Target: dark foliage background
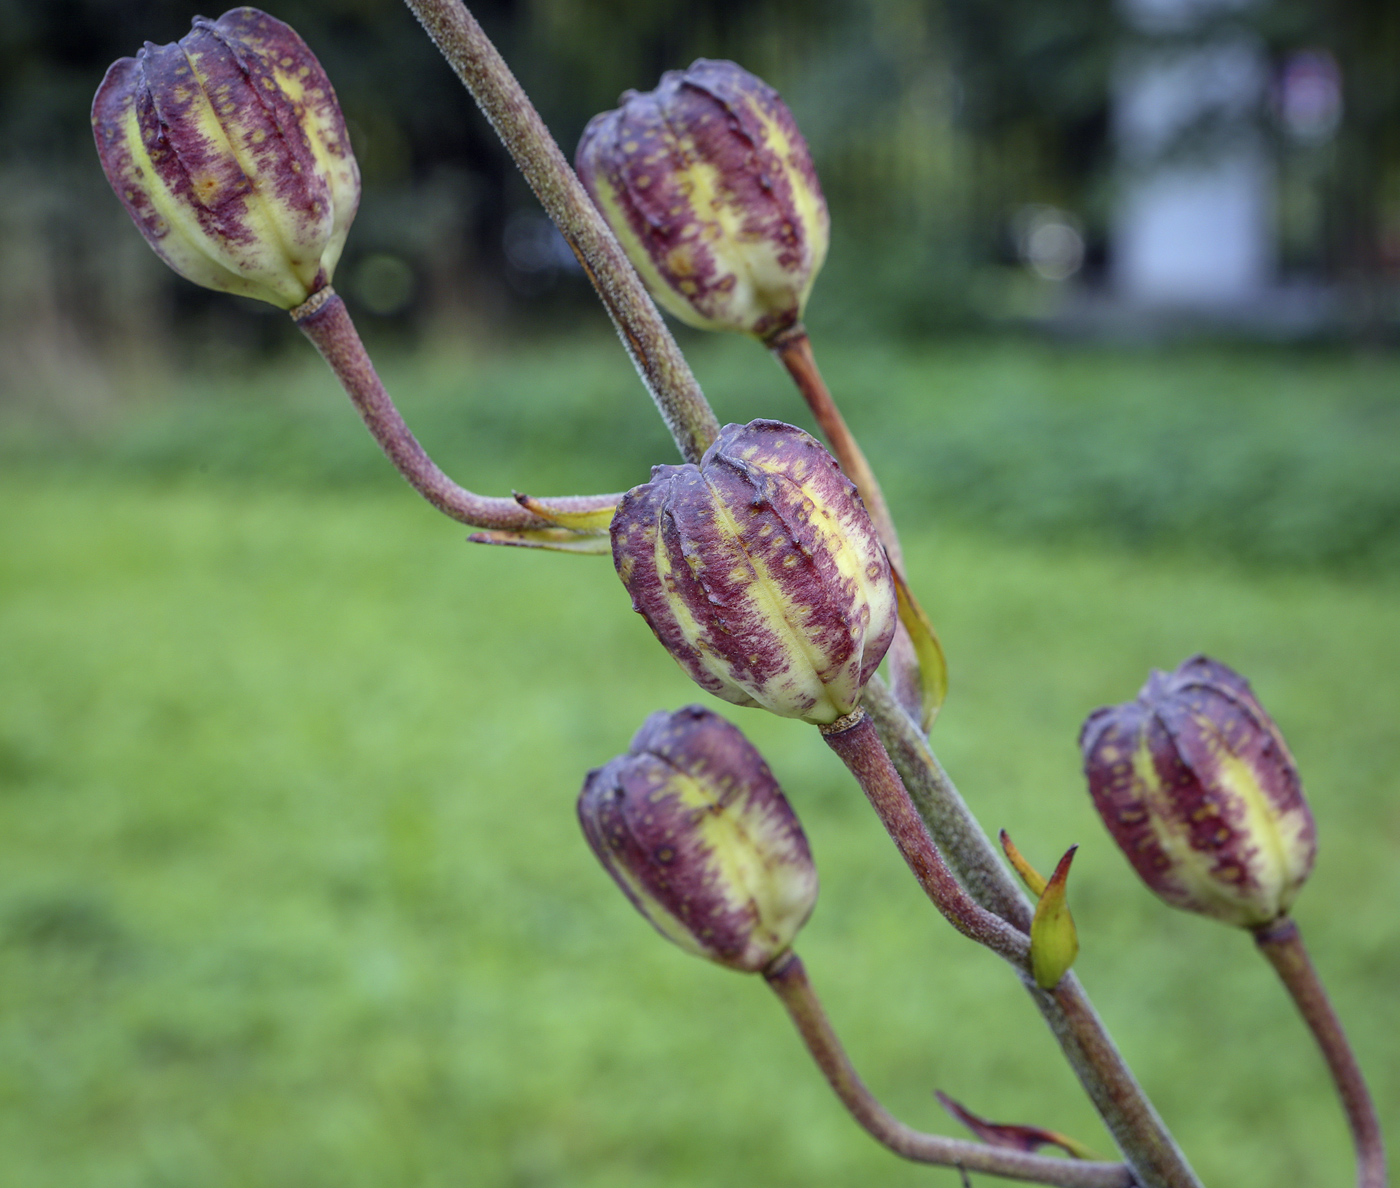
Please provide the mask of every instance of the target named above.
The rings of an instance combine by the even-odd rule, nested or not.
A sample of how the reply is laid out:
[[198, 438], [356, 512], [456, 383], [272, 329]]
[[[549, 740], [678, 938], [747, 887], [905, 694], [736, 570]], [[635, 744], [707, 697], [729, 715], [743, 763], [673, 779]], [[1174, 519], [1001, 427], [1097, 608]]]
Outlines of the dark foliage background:
[[[661, 72], [701, 55], [732, 57], [774, 82], [785, 93], [813, 147], [835, 216], [834, 252], [812, 313], [817, 322], [919, 331], [1013, 313], [1026, 304], [1010, 241], [1013, 212], [1028, 203], [1049, 203], [1074, 213], [1086, 231], [1088, 281], [1102, 275], [1112, 176], [1107, 129], [1110, 68], [1128, 36], [1111, 0], [711, 0], [487, 0], [474, 6], [568, 152], [587, 120], [629, 86], [650, 87]], [[314, 47], [337, 85], [364, 172], [365, 196], [338, 283], [383, 326], [407, 333], [467, 316], [488, 322], [525, 312], [547, 318], [587, 297], [487, 127], [399, 0], [287, 0], [274, 6]], [[251, 307], [231, 321], [225, 299], [194, 292], [161, 269], [129, 231], [98, 170], [89, 139], [87, 105], [106, 65], [144, 42], [177, 40], [199, 8], [190, 0], [0, 0], [0, 328], [16, 358], [146, 350], [178, 320], [181, 341], [240, 345], [264, 346], [286, 340], [284, 320]], [[1222, 20], [1251, 27], [1276, 59], [1301, 46], [1329, 48], [1343, 66], [1346, 114], [1338, 137], [1320, 149], [1281, 148], [1284, 262], [1293, 273], [1365, 290], [1383, 304], [1400, 266], [1400, 10], [1385, 0], [1278, 0], [1234, 10]]]

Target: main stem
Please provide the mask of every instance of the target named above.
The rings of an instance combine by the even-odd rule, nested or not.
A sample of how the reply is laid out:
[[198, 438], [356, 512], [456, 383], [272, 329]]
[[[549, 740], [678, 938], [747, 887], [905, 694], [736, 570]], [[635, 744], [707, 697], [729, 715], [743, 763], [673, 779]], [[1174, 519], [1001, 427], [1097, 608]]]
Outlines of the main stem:
[[[405, 0], [452, 67], [473, 94], [592, 279], [684, 457], [695, 462], [717, 433], [717, 421], [674, 341], [625, 256], [502, 59], [459, 0]], [[1144, 1188], [1199, 1188], [1199, 1184], [1128, 1071], [1081, 993], [1082, 1010], [1067, 1013], [1040, 991], [1033, 991], [1036, 1001]], [[1012, 920], [1015, 903], [1024, 903], [1013, 887], [1009, 900], [998, 880], [1009, 877], [994, 856], [985, 858], [989, 843], [953, 788], [931, 818], [942, 816], [950, 831], [967, 844], [959, 869], [982, 873], [982, 887], [969, 878], [976, 899]], [[909, 750], [911, 764], [905, 778], [918, 776], [937, 786], [942, 773], [924, 744]], [[918, 736], [917, 728], [890, 696], [891, 713], [882, 717], [881, 730], [893, 721]], [[1078, 987], [1070, 974], [1057, 990]], [[942, 841], [944, 836], [931, 821], [930, 826]]]
[[897, 1119], [874, 1097], [857, 1073], [829, 1021], [798, 956], [789, 950], [764, 972], [765, 978], [784, 1005], [823, 1075], [852, 1116], [870, 1135], [892, 1152], [911, 1161], [953, 1167], [1021, 1181], [1075, 1188], [1132, 1188], [1137, 1183], [1125, 1164], [1060, 1159], [917, 1131]]
[[534, 107], [498, 51], [460, 0], [405, 0], [485, 114], [538, 198], [584, 267], [685, 459], [697, 462], [720, 428], [691, 370], [620, 245], [593, 204]]
[[[1052, 992], [1042, 991], [1023, 970], [1021, 979], [1105, 1124], [1144, 1188], [1200, 1188], [1199, 1181], [1119, 1051], [1073, 972], [1066, 975]], [[1028, 902], [930, 749], [926, 738], [878, 678], [868, 684], [863, 700], [914, 806], [957, 875], [977, 902], [1026, 932], [1033, 914]]]
[[1307, 951], [1295, 922], [1288, 916], [1255, 931], [1256, 944], [1274, 968], [1318, 1043], [1342, 1102], [1356, 1150], [1358, 1188], [1385, 1188], [1388, 1183], [1383, 1139], [1375, 1107], [1353, 1051]]

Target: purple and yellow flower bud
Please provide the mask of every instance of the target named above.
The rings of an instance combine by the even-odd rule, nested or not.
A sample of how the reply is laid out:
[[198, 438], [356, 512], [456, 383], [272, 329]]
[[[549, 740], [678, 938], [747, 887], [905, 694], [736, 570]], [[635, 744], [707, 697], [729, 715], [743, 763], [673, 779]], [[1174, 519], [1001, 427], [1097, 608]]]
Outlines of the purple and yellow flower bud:
[[808, 149], [788, 108], [773, 88], [732, 62], [699, 59], [688, 70], [667, 72], [652, 93], [625, 92], [618, 109], [595, 116], [584, 132], [575, 158], [579, 176], [658, 303], [683, 321], [703, 329], [739, 331], [767, 339], [798, 322], [829, 245], [829, 217]]
[[626, 493], [610, 525], [614, 562], [637, 610], [682, 667], [702, 687], [728, 701], [819, 724], [828, 724], [853, 711], [893, 638], [897, 617], [896, 596], [888, 559], [856, 490], [829, 453], [810, 435], [782, 422], [757, 420], [745, 425], [727, 425], [697, 465], [655, 466], [652, 481]]
[[1085, 723], [1080, 739], [1091, 795], [1111, 834], [1149, 888], [1170, 904], [1240, 926], [1258, 928], [1285, 914], [1312, 869], [1315, 852], [1315, 826], [1292, 758], [1276, 726], [1257, 701], [1247, 681], [1226, 666], [1197, 655], [1169, 674], [1155, 671], [1134, 702], [1096, 710]]
[[329, 283], [359, 201], [359, 174], [333, 88], [313, 53], [289, 26], [253, 8], [238, 8], [213, 21], [196, 17], [191, 32], [175, 45], [147, 45], [136, 56], [113, 63], [94, 98], [92, 121], [99, 157], [110, 184], [151, 246], [176, 272], [204, 287], [257, 298], [290, 310]]
[[738, 729], [707, 709], [692, 705], [672, 713], [653, 713], [634, 738], [628, 753], [589, 773], [577, 805], [583, 831], [593, 851], [634, 905], [662, 934], [686, 950], [730, 968], [753, 973], [763, 969], [788, 948], [812, 911], [818, 890], [817, 874], [802, 827], [763, 759]]

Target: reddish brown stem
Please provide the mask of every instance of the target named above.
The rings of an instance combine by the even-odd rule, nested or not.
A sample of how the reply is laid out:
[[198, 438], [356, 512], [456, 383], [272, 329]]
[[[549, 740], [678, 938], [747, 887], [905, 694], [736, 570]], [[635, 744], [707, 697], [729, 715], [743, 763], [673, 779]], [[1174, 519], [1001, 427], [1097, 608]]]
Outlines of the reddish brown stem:
[[1320, 1048], [1342, 1102], [1356, 1149], [1358, 1188], [1387, 1188], [1387, 1175], [1384, 1145], [1376, 1110], [1353, 1051], [1302, 940], [1296, 923], [1288, 916], [1255, 931], [1256, 944], [1278, 974]]
[[[768, 340], [766, 344], [787, 371], [804, 399], [845, 474], [857, 487], [892, 564], [902, 575], [904, 571], [902, 549], [888, 505], [872, 469], [845, 421], [817, 366], [809, 337], [803, 325], [799, 323]], [[917, 719], [921, 700], [917, 659], [908, 633], [901, 623], [889, 653], [892, 685], [898, 702]]]
[[875, 475], [837, 406], [817, 366], [809, 337], [800, 322], [766, 343], [788, 372], [807, 404], [847, 477], [855, 484], [863, 499], [892, 563], [903, 573], [902, 551], [891, 514]]
[[[341, 298], [328, 286], [290, 313], [298, 326], [313, 343], [339, 379], [373, 437], [406, 480], [434, 507], [463, 524], [490, 529], [523, 530], [547, 528], [550, 522], [524, 509], [515, 498], [484, 497], [457, 485], [433, 462], [405, 423], [378, 376]], [[617, 503], [617, 495], [551, 501], [558, 507], [579, 511]]]
[[821, 730], [826, 742], [855, 776], [895, 844], [932, 902], [958, 931], [998, 953], [1022, 971], [1028, 969], [1029, 942], [1026, 934], [975, 902], [961, 886], [939, 852], [883, 746], [871, 720], [862, 708]]
[[[1041, 990], [1023, 968], [1021, 979], [1141, 1184], [1155, 1188], [1200, 1188], [1198, 1180], [1116, 1047], [1073, 972], [1066, 975], [1051, 994]], [[975, 899], [1024, 931], [1028, 930], [1033, 912], [930, 749], [926, 738], [877, 678], [867, 686], [865, 698], [901, 777], [919, 798], [915, 808]]]
[[822, 1073], [851, 1115], [870, 1135], [892, 1152], [911, 1161], [951, 1167], [1029, 1182], [1075, 1188], [1132, 1188], [1137, 1183], [1125, 1164], [1068, 1160], [994, 1147], [980, 1143], [916, 1131], [890, 1114], [861, 1080], [830, 1023], [798, 956], [789, 950], [764, 973], [765, 979], [782, 1001]]

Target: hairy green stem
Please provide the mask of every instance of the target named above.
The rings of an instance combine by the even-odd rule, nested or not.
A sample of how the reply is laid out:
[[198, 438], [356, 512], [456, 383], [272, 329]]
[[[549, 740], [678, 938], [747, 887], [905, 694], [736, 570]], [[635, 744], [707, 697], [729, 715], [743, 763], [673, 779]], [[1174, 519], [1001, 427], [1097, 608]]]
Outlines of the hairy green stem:
[[1254, 932], [1257, 946], [1278, 974], [1321, 1050], [1344, 1108], [1356, 1150], [1358, 1188], [1385, 1188], [1388, 1182], [1383, 1139], [1375, 1107], [1356, 1058], [1328, 996], [1307, 951], [1295, 922], [1287, 916]]
[[1125, 1164], [1070, 1160], [999, 1148], [976, 1142], [920, 1132], [895, 1118], [873, 1095], [856, 1072], [824, 1010], [797, 955], [789, 950], [764, 972], [765, 979], [783, 1003], [820, 1070], [854, 1119], [874, 1138], [892, 1152], [911, 1161], [950, 1167], [1028, 1182], [1074, 1188], [1134, 1188], [1136, 1181]]
[[956, 874], [979, 903], [1028, 933], [1034, 910], [930, 748], [928, 739], [901, 706], [888, 686], [877, 677], [867, 685], [862, 701], [905, 784], [915, 806]]
[[[1023, 970], [1022, 980], [1117, 1145], [1144, 1188], [1201, 1188], [1198, 1179], [1121, 1055], [1072, 971], [1051, 992], [1041, 990]], [[878, 678], [867, 686], [863, 701], [919, 815], [973, 899], [1020, 929], [1029, 930], [1032, 908], [929, 747], [927, 739]]]
[[718, 423], [684, 357], [620, 245], [593, 204], [534, 107], [493, 44], [460, 0], [405, 0], [488, 119], [543, 206], [585, 268], [684, 458], [696, 463], [718, 432]]

